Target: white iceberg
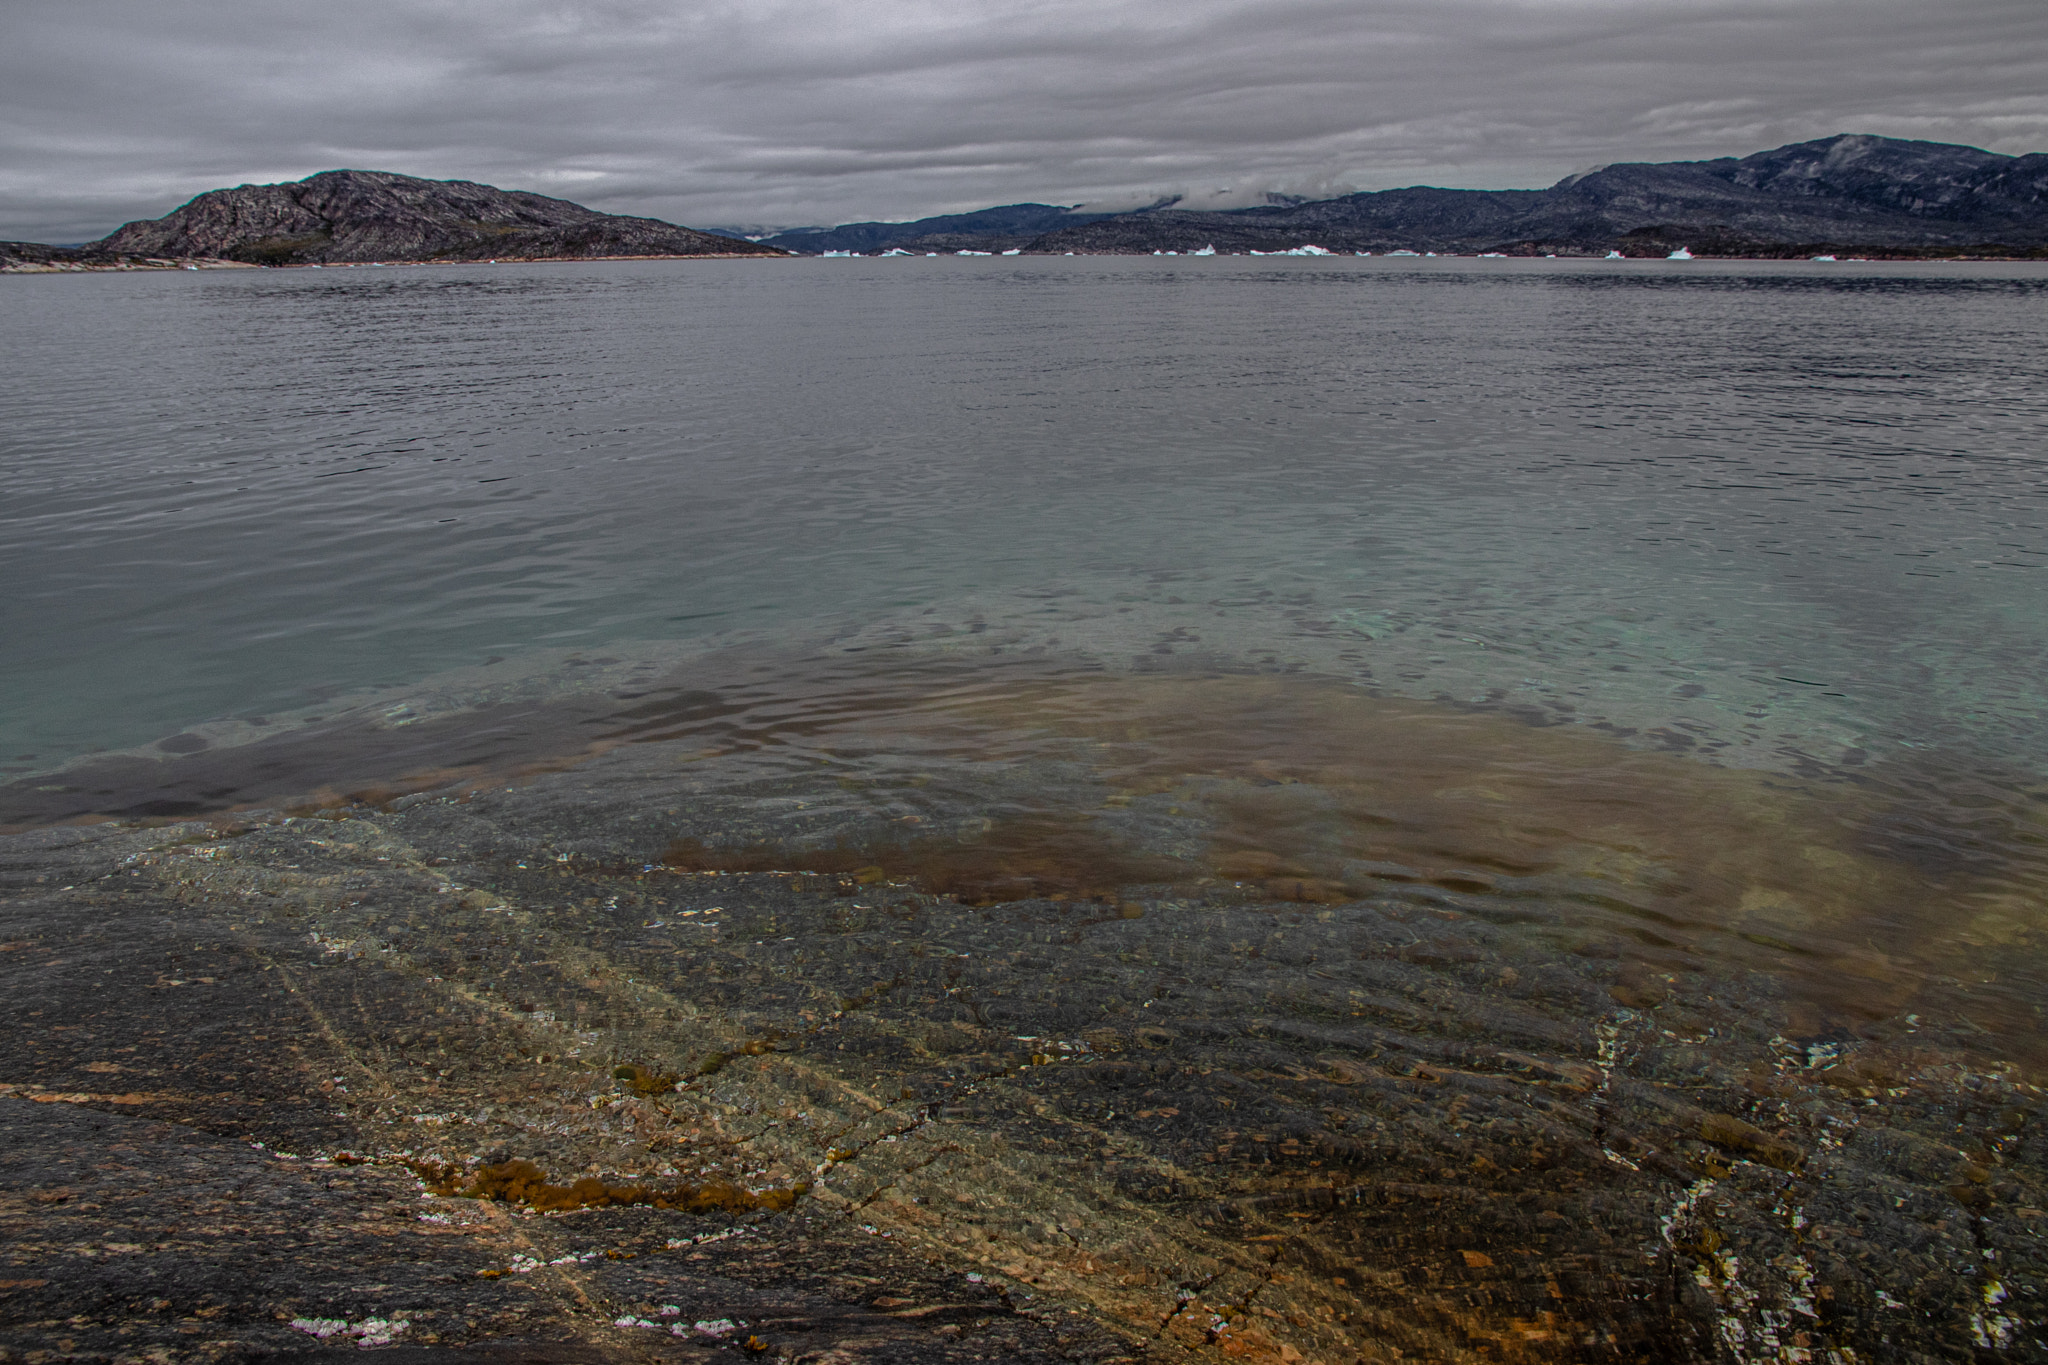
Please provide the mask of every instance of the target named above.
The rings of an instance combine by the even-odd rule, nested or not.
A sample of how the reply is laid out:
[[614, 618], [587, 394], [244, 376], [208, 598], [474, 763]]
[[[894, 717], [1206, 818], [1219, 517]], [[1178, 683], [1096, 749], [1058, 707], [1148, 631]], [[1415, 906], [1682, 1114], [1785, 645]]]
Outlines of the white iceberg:
[[1007, 257], [1021, 255], [1021, 248], [1012, 248], [1002, 251], [1000, 254]]
[[1194, 251], [1189, 254], [1196, 256], [1213, 256], [1217, 254], [1213, 244], [1209, 244], [1200, 249]]
[[1480, 259], [1505, 259], [1507, 254], [1502, 252], [1483, 252], [1478, 254]]
[[1360, 250], [1353, 253], [1355, 257], [1371, 257], [1373, 252]]
[[1619, 260], [1626, 259], [1623, 254], [1619, 250], [1610, 249], [1604, 258], [1608, 260]]
[[909, 257], [917, 254], [901, 248], [891, 248], [881, 254], [885, 257]]
[[1669, 253], [1667, 260], [1691, 260], [1695, 259], [1693, 255], [1688, 248], [1682, 246]]
[[1821, 262], [1834, 262], [1838, 259], [1835, 255], [1829, 254], [1821, 254], [1810, 258], [1814, 261]]
[[862, 253], [844, 250], [829, 250], [821, 253], [824, 258], [851, 258], [860, 257]]
[[1397, 249], [1386, 253], [1391, 257], [1418, 257], [1421, 253], [1406, 249]]
[[961, 249], [954, 253], [958, 256], [981, 256], [983, 257], [993, 255], [991, 252], [966, 249]]

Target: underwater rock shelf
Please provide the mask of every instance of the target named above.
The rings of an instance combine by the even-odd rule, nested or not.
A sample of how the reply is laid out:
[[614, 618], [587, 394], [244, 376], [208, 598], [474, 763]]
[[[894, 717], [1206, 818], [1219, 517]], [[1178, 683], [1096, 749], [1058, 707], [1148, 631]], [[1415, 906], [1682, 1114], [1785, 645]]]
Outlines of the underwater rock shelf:
[[1493, 1361], [2040, 1358], [2044, 1155], [2038, 1090], [1959, 1016], [1841, 1028], [1763, 970], [1666, 969], [1617, 929], [1531, 930], [1456, 887], [1388, 885], [1317, 897], [1213, 875], [1086, 899], [944, 897], [882, 869], [726, 871], [704, 865], [707, 828], [758, 849], [816, 817], [795, 805], [675, 786], [673, 759], [650, 747], [502, 791], [310, 818], [41, 830], [0, 844], [0, 977], [18, 1024], [0, 1037], [0, 1361], [247, 1359], [354, 1344], [488, 1359]]

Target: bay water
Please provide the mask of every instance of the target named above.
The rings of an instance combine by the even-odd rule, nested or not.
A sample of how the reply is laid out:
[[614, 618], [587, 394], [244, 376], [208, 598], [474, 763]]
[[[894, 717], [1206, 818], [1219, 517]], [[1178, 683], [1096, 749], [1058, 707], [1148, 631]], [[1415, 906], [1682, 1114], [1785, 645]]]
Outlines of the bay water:
[[[370, 799], [651, 741], [808, 772], [857, 759], [881, 769], [822, 789], [849, 803], [910, 799], [956, 852], [889, 845], [931, 877], [973, 847], [972, 895], [1115, 895], [1119, 882], [1248, 877], [1293, 898], [1338, 900], [1405, 879], [1485, 895], [1617, 903], [1672, 952], [1788, 954], [1891, 1011], [1931, 978], [1967, 983], [1987, 1026], [2019, 1043], [2038, 1028], [2048, 627], [2048, 279], [2033, 265], [1184, 258], [919, 258], [190, 272], [9, 279], [0, 299], [11, 362], [0, 376], [0, 743], [8, 822], [188, 815], [297, 798]], [[1088, 778], [999, 799], [969, 781], [930, 783], [935, 764], [1043, 761]], [[1197, 826], [1131, 826], [1104, 852], [1105, 822], [1152, 795], [1206, 812]], [[881, 867], [880, 845], [831, 856]]]

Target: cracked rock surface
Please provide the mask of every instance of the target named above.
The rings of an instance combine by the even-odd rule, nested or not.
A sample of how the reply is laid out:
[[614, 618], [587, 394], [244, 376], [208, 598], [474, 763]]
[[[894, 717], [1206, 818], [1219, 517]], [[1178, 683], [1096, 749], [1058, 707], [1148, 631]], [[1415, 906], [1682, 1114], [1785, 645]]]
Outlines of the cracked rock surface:
[[[0, 1361], [233, 1360], [356, 1349], [475, 1359], [1765, 1361], [2044, 1359], [2040, 1091], [1959, 1012], [1876, 1009], [1852, 1027], [1817, 1009], [1783, 973], [1652, 954], [1620, 927], [1532, 925], [1526, 905], [1451, 878], [1330, 887], [1311, 877], [1194, 875], [1065, 892], [1042, 866], [1016, 873], [1016, 894], [976, 896], [858, 861], [902, 814], [830, 777], [691, 762], [650, 743], [518, 785], [303, 816], [39, 830], [0, 843], [0, 973], [15, 1026], [0, 1036]], [[1215, 787], [1090, 800], [1176, 858], [1214, 818]], [[1053, 770], [955, 775], [999, 808], [1023, 781], [1078, 782]], [[523, 1161], [554, 1204], [499, 1176]]]

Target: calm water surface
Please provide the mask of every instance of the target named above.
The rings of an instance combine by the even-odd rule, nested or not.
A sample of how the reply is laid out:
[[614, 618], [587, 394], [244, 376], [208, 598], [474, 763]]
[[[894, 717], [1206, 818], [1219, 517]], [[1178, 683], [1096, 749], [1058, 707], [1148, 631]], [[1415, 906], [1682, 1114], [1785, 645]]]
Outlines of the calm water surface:
[[[1316, 786], [1324, 805], [1212, 819], [1210, 870], [1276, 869], [1334, 895], [1365, 877], [1588, 867], [1550, 846], [1640, 848], [1589, 811], [1613, 800], [1726, 835], [1777, 798], [1687, 786], [1728, 769], [1837, 791], [1836, 825], [1845, 856], [1889, 859], [1880, 871], [1792, 873], [1783, 850], [1757, 852], [1751, 887], [1693, 838], [1676, 903], [1696, 918], [1701, 885], [1782, 940], [1816, 934], [1844, 952], [1897, 954], [1899, 933], [2002, 950], [2034, 941], [2041, 907], [2048, 625], [2048, 275], [2028, 266], [1181, 259], [743, 261], [9, 279], [0, 299], [9, 346], [0, 447], [0, 749], [16, 791], [62, 791], [53, 771], [100, 749], [209, 754], [204, 801], [270, 795], [227, 773], [236, 744], [345, 717], [368, 724], [292, 770], [303, 788], [588, 741], [586, 725], [651, 694], [618, 736], [898, 749], [962, 670], [1027, 659], [1050, 671], [982, 709], [968, 741], [945, 704], [949, 754], [1151, 738], [1103, 767], [1142, 794], [1196, 773]], [[1329, 701], [1333, 686], [1361, 705], [1416, 699], [1503, 724], [1445, 740], [1442, 769], [1515, 812], [1485, 836], [1442, 807], [1416, 754], [1378, 762], [1389, 716]], [[1399, 769], [1407, 844], [1376, 847], [1351, 797]], [[514, 698], [548, 720], [463, 732], [465, 707]], [[1184, 689], [1201, 672], [1297, 678], [1295, 693]], [[1046, 683], [1064, 668], [1081, 677], [1171, 678], [1148, 693]], [[1600, 749], [1517, 748], [1536, 722], [1560, 725]], [[1639, 781], [1641, 751], [1668, 750], [1672, 766]], [[947, 659], [939, 675], [864, 660]], [[1527, 780], [1482, 781], [1488, 762]]]
[[408, 683], [497, 654], [748, 634], [814, 641], [922, 613], [1020, 620], [1045, 593], [1132, 607], [1146, 627], [1100, 648], [1148, 653], [1161, 608], [1195, 604], [1213, 651], [1287, 654], [1307, 613], [1373, 647], [1420, 632], [1430, 644], [1385, 653], [1379, 682], [1405, 693], [1594, 688], [1614, 706], [1648, 715], [1692, 683], [1703, 719], [1735, 732], [1746, 717], [1815, 747], [1981, 749], [2037, 771], [2048, 753], [2040, 684], [2048, 621], [2042, 436], [2048, 408], [2048, 277], [2032, 267], [1151, 260], [721, 262], [10, 279], [0, 299], [9, 348], [4, 401], [0, 750], [24, 766], [147, 741], [210, 718], [312, 708], [339, 689]]

